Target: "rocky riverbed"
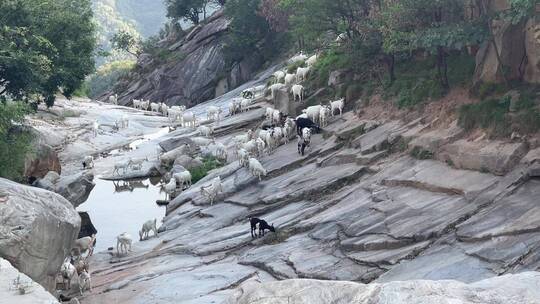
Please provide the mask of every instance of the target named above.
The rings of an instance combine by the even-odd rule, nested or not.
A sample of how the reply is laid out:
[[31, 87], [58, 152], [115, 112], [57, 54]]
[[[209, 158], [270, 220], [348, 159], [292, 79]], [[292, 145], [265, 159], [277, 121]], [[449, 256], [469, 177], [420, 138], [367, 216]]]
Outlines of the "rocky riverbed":
[[[410, 120], [356, 116], [352, 111], [333, 118], [324, 133], [313, 136], [312, 147], [304, 157], [298, 155], [295, 139], [259, 159], [269, 174], [260, 182], [232, 157], [233, 137], [255, 128], [262, 122], [267, 101], [260, 99], [251, 110], [222, 120], [216, 127], [215, 139], [229, 147], [228, 164], [214, 171], [170, 202], [162, 222], [159, 237], [136, 243], [128, 256], [118, 257], [105, 250], [96, 250], [90, 264], [94, 289], [81, 299], [83, 303], [257, 303], [259, 297], [273, 298], [259, 303], [279, 303], [283, 297], [296, 297], [298, 303], [319, 303], [310, 299], [319, 294], [301, 291], [316, 288], [326, 295], [320, 299], [334, 299], [341, 290], [347, 289], [348, 296], [335, 303], [350, 303], [357, 299], [378, 298], [380, 303], [391, 303], [396, 294], [427, 297], [432, 292], [435, 303], [456, 297], [464, 303], [473, 303], [473, 299], [519, 298], [518, 303], [536, 303], [540, 298], [535, 292], [521, 294], [539, 281], [537, 273], [511, 274], [537, 270], [540, 224], [536, 215], [540, 186], [538, 165], [540, 150], [535, 142], [477, 140], [468, 138], [455, 122], [433, 123], [428, 116]], [[43, 112], [33, 119], [36, 127], [52, 140], [57, 137], [63, 177], [82, 173], [82, 160], [87, 155], [95, 156], [95, 167], [89, 171], [96, 177], [119, 180], [158, 174], [162, 170], [156, 154], [171, 152], [196, 136], [194, 130], [178, 128], [169, 132], [170, 122], [162, 116], [129, 108], [87, 101], [60, 101], [52, 110], [79, 114], [59, 120], [50, 119], [53, 114]], [[141, 209], [141, 218], [115, 226], [116, 231], [98, 241], [100, 249], [117, 245], [109, 236], [126, 231], [137, 231], [145, 220], [154, 217]], [[250, 236], [248, 219], [253, 215], [276, 225], [277, 232], [255, 239]], [[223, 192], [212, 206], [198, 191], [218, 175], [223, 180]], [[141, 170], [115, 176], [113, 172], [114, 164], [130, 158], [147, 158]], [[202, 118], [208, 105], [225, 106], [228, 99], [239, 94], [237, 90], [193, 109]], [[377, 283], [368, 285], [311, 281], [274, 282], [300, 278]], [[118, 131], [106, 128], [125, 114], [129, 117], [130, 127]], [[113, 196], [102, 205], [112, 204], [110, 220], [124, 216]], [[102, 126], [96, 137], [91, 133], [91, 125], [96, 119]], [[160, 198], [158, 192], [145, 198], [145, 204]], [[510, 281], [516, 282], [515, 290], [500, 287]]]

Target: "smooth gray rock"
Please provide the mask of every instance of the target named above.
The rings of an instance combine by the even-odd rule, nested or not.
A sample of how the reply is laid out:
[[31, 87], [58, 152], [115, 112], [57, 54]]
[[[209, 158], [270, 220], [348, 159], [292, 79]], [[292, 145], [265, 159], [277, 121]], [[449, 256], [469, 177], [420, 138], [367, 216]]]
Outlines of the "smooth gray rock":
[[95, 185], [93, 181], [94, 177], [92, 172], [90, 171], [81, 172], [70, 176], [61, 177], [55, 171], [50, 171], [45, 177], [36, 181], [35, 186], [55, 192], [61, 195], [73, 204], [75, 208], [85, 202]]
[[0, 178], [0, 256], [8, 260], [20, 271], [50, 290], [54, 287], [53, 279], [59, 270], [64, 258], [68, 255], [80, 229], [81, 219], [71, 203], [61, 196], [47, 190], [26, 186]]

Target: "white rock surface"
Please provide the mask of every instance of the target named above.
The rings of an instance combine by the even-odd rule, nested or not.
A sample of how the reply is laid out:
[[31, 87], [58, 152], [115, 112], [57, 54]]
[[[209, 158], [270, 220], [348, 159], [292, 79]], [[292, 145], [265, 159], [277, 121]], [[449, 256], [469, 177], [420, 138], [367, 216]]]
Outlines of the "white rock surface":
[[[13, 267], [7, 260], [0, 258], [0, 303], [5, 304], [53, 304], [60, 303], [40, 285]], [[19, 291], [13, 288], [13, 282], [18, 279], [22, 286], [28, 286], [25, 290], [25, 294], [20, 295]]]

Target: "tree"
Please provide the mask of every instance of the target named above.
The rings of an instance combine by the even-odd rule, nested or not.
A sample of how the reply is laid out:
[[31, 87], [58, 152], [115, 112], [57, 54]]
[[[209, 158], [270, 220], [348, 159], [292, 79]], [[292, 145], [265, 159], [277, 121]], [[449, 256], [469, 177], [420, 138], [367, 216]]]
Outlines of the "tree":
[[120, 30], [119, 32], [115, 33], [111, 41], [113, 49], [126, 52], [138, 58], [141, 53], [141, 40], [134, 35], [130, 32], [125, 30]]
[[61, 90], [64, 95], [69, 98], [75, 90], [81, 86], [86, 76], [94, 71], [94, 62], [93, 58], [95, 46], [94, 27], [92, 20], [91, 0], [72, 1], [68, 0], [5, 0], [0, 2], [0, 94], [8, 93], [17, 99], [27, 99], [31, 96], [41, 96], [50, 107], [54, 102], [55, 94]]
[[485, 39], [486, 33], [484, 27], [476, 21], [466, 18], [464, 9], [465, 5], [464, 0], [403, 0], [401, 1], [386, 1], [382, 7], [381, 20], [381, 30], [383, 37], [383, 47], [386, 53], [391, 54], [405, 52], [426, 51], [436, 56], [436, 63], [438, 79], [444, 90], [449, 88], [447, 73], [447, 58], [449, 50], [460, 50], [469, 45], [477, 44]]
[[[200, 15], [202, 14], [206, 15], [206, 5], [208, 4], [208, 0], [166, 0], [167, 12], [167, 17], [174, 19], [185, 19], [189, 20], [194, 24], [199, 24], [200, 20]], [[205, 18], [206, 16], [202, 17]]]
[[31, 150], [32, 145], [30, 143], [32, 138], [30, 134], [20, 127], [24, 119], [24, 115], [29, 112], [28, 106], [22, 103], [4, 102], [0, 102], [0, 177], [16, 180], [20, 180], [23, 174], [25, 157]]

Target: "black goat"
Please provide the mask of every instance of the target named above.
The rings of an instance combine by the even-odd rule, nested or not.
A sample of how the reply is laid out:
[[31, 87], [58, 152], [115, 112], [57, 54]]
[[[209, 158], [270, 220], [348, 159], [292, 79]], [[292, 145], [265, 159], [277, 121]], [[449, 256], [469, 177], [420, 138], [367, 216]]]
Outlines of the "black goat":
[[257, 224], [259, 224], [259, 236], [264, 236], [265, 230], [270, 230], [271, 232], [275, 232], [275, 229], [273, 223], [271, 226], [264, 220], [257, 218], [250, 218], [251, 232], [251, 234], [252, 238], [256, 238], [257, 234], [256, 230], [257, 228]]
[[303, 128], [310, 128], [316, 132], [316, 133], [320, 133], [321, 129], [319, 126], [314, 123], [311, 119], [302, 117], [298, 117], [296, 120], [297, 134], [300, 136], [302, 136], [302, 132]]

